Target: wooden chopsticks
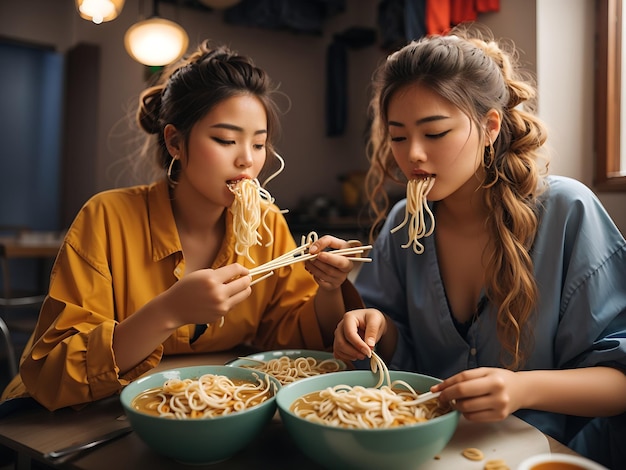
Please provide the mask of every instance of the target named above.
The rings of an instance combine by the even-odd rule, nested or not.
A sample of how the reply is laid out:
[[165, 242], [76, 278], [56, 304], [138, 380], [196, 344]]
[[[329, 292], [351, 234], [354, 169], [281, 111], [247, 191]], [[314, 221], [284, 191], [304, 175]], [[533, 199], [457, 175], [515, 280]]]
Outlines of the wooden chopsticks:
[[[299, 247], [255, 268], [249, 269], [249, 276], [265, 275], [252, 281], [251, 285], [264, 279], [272, 275], [274, 270], [300, 262], [315, 259], [319, 254], [312, 254], [308, 253], [308, 249], [312, 242], [310, 241]], [[357, 262], [371, 262], [371, 258], [356, 256], [371, 248], [371, 245], [366, 245], [333, 250], [328, 253], [346, 256], [349, 260]]]

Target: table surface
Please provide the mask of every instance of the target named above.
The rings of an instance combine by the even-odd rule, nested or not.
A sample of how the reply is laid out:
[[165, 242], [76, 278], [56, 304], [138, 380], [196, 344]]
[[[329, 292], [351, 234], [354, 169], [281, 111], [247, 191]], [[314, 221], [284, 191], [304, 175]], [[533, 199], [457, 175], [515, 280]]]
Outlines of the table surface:
[[[128, 425], [125, 421], [116, 419], [124, 415], [118, 396], [114, 396], [89, 405], [79, 411], [63, 409], [51, 412], [31, 402], [29, 406], [13, 411], [0, 419], [0, 443], [18, 452], [18, 468], [29, 468], [31, 460], [45, 461], [44, 454]], [[462, 418], [455, 434], [439, 457], [419, 468], [430, 470], [446, 470], [450, 468], [482, 469], [487, 459], [505, 459], [510, 468], [515, 468], [524, 458], [541, 453], [573, 453], [569, 448], [548, 437], [518, 418], [511, 416], [503, 421], [496, 423], [472, 423]], [[321, 468], [300, 452], [284, 429], [277, 413], [262, 435], [241, 452], [228, 461], [194, 468], [209, 468], [214, 470], [259, 468], [316, 470]], [[149, 468], [153, 470], [177, 468], [189, 468], [153, 451], [133, 432], [106, 444], [78, 455], [62, 464], [62, 468], [98, 470], [109, 470], [112, 465], [118, 470], [126, 469]], [[185, 366], [204, 364], [223, 364], [228, 361], [251, 352], [242, 349], [220, 353], [167, 357], [152, 372]], [[478, 447], [486, 454], [483, 462], [472, 462], [459, 455], [465, 447]]]
[[20, 237], [14, 237], [0, 236], [0, 254], [8, 258], [35, 258], [56, 257], [63, 240], [64, 234], [55, 232], [30, 232]]

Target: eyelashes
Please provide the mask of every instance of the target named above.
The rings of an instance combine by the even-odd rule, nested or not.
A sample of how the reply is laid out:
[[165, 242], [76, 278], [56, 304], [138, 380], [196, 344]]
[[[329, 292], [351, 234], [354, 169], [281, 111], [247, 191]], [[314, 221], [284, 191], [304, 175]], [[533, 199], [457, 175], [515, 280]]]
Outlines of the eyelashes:
[[426, 137], [434, 139], [438, 139], [443, 137], [449, 133], [450, 131], [451, 130], [447, 130], [440, 133], [434, 134], [426, 134]]
[[[431, 139], [440, 139], [446, 136], [451, 130], [447, 130], [442, 132], [433, 134], [424, 134], [426, 138]], [[391, 137], [391, 141], [394, 142], [402, 142], [407, 140], [407, 138], [403, 136], [399, 136], [395, 137]]]
[[[229, 140], [221, 139], [216, 137], [212, 137], [213, 140], [219, 144], [222, 145], [226, 146], [231, 145], [236, 145], [236, 141], [234, 140]], [[257, 150], [263, 150], [266, 146], [265, 142], [261, 144], [253, 144], [253, 147]]]

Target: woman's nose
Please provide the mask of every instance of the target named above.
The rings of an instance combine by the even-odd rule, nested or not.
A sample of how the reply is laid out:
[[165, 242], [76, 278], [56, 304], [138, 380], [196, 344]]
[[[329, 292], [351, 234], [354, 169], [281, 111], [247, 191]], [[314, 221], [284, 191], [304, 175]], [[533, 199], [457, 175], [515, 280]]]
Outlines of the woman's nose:
[[238, 155], [236, 161], [236, 165], [241, 168], [247, 168], [253, 165], [253, 159], [251, 150], [247, 149], [243, 149]]
[[426, 161], [427, 157], [424, 147], [418, 142], [412, 142], [409, 148], [408, 158], [410, 162]]

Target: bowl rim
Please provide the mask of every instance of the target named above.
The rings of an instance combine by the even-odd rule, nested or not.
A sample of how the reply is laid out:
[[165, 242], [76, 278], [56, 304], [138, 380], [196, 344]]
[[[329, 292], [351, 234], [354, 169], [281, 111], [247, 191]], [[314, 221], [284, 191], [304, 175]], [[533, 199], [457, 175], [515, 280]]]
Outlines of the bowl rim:
[[[402, 432], [407, 429], [422, 428], [429, 426], [433, 426], [441, 421], [452, 419], [458, 421], [460, 418], [460, 412], [454, 409], [444, 414], [426, 421], [388, 428], [346, 428], [328, 425], [307, 420], [298, 416], [289, 409], [295, 400], [291, 400], [286, 406], [282, 406], [283, 400], [279, 398], [282, 391], [282, 397], [292, 389], [298, 387], [306, 386], [305, 381], [310, 382], [318, 380], [329, 380], [327, 376], [331, 374], [324, 374], [322, 375], [305, 378], [282, 386], [276, 394], [276, 402], [279, 413], [286, 413], [291, 417], [302, 423], [325, 430], [326, 431], [331, 430], [339, 432], [350, 433], [358, 432], [361, 433], [382, 432], [387, 433]], [[441, 379], [429, 375], [407, 371], [389, 370], [389, 374], [396, 373], [416, 375], [425, 378], [441, 382]], [[335, 372], [333, 374], [362, 374], [367, 372], [372, 373], [372, 371], [362, 369], [360, 370], [350, 370]], [[306, 393], [307, 394], [327, 388], [323, 387]], [[342, 385], [340, 382], [334, 385]]]
[[583, 456], [561, 453], [542, 453], [524, 459], [520, 464], [518, 468], [520, 470], [531, 470], [534, 465], [545, 463], [567, 463], [576, 464], [590, 470], [608, 470], [607, 468], [598, 463]]
[[334, 357], [332, 352], [328, 351], [307, 349], [278, 349], [276, 350], [261, 351], [232, 359], [224, 364], [227, 366], [238, 366], [240, 361], [246, 361], [255, 362], [262, 359], [255, 359], [255, 356], [265, 356], [269, 355], [274, 356], [264, 360], [268, 361], [272, 359], [277, 359], [284, 356], [293, 357], [313, 357], [316, 359], [320, 359], [314, 356], [328, 356], [327, 358], [339, 364], [343, 368], [339, 371], [347, 370], [348, 366], [345, 362]]
[[[120, 401], [125, 412], [145, 418], [161, 422], [165, 421], [178, 422], [210, 422], [219, 421], [236, 416], [241, 416], [260, 409], [265, 406], [270, 405], [276, 405], [276, 398], [282, 385], [275, 377], [265, 372], [248, 368], [234, 366], [216, 365], [201, 365], [178, 367], [154, 372], [150, 374], [139, 377], [125, 386], [120, 393]], [[132, 407], [132, 402], [138, 395], [151, 388], [142, 388], [131, 394], [132, 389], [138, 387], [140, 382], [152, 380], [165, 373], [177, 371], [185, 371], [196, 370], [205, 368], [209, 370], [215, 369], [225, 371], [231, 369], [241, 369], [247, 373], [258, 374], [263, 380], [267, 376], [274, 387], [274, 393], [266, 400], [256, 405], [230, 414], [204, 418], [177, 419], [169, 417], [158, 416], [140, 411]], [[215, 375], [223, 375], [216, 372]], [[205, 372], [208, 374], [213, 372]]]

